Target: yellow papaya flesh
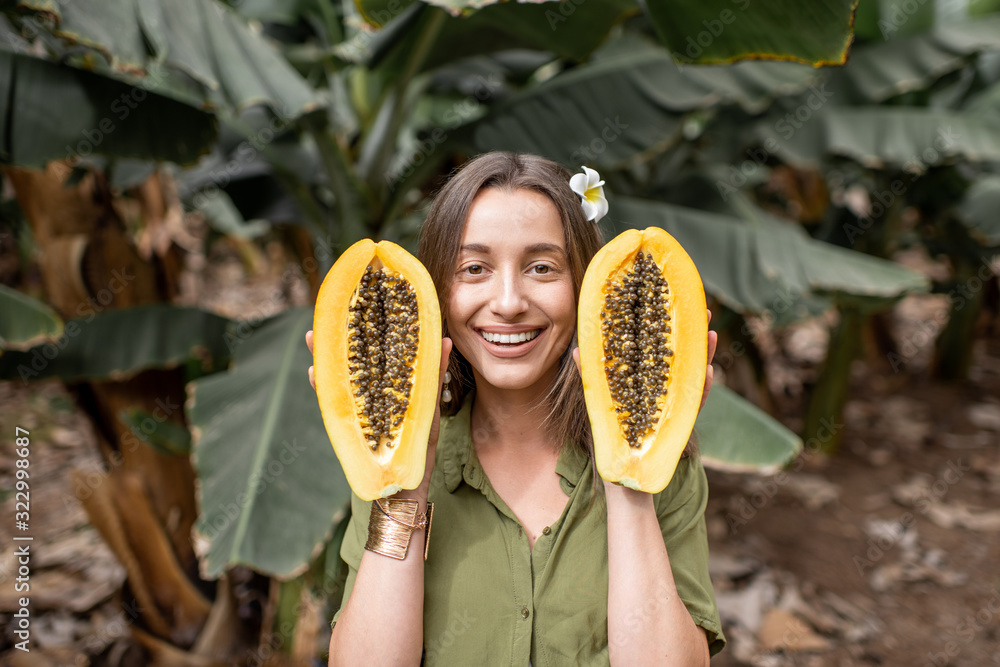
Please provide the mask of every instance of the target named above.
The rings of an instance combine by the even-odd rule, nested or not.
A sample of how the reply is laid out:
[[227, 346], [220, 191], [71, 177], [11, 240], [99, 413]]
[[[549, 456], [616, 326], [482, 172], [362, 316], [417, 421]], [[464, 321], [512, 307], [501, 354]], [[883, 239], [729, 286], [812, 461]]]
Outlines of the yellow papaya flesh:
[[325, 277], [318, 294], [314, 314], [313, 353], [316, 390], [324, 425], [354, 494], [368, 501], [418, 486], [424, 475], [428, 437], [436, 410], [441, 350], [441, 319], [436, 290], [427, 269], [407, 251], [392, 242], [363, 239], [343, 253]]
[[695, 265], [677, 241], [664, 230], [652, 227], [642, 230], [627, 230], [606, 244], [590, 261], [582, 284], [578, 312], [578, 333], [582, 380], [594, 441], [595, 459], [599, 474], [608, 481], [653, 494], [667, 487], [693, 429], [700, 405], [707, 369], [707, 318], [704, 288]]

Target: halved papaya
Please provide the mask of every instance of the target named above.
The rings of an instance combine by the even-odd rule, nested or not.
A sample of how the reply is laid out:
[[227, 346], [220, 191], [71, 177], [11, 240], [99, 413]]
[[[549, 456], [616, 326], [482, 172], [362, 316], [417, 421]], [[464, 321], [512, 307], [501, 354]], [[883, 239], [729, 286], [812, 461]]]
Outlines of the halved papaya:
[[594, 440], [595, 459], [599, 474], [607, 481], [654, 494], [667, 487], [690, 436], [699, 410], [707, 369], [707, 327], [706, 302], [702, 281], [692, 260], [674, 238], [661, 228], [651, 227], [644, 230], [627, 230], [606, 244], [591, 260], [582, 283], [578, 314], [578, 336], [583, 387]]
[[441, 351], [441, 319], [436, 289], [426, 268], [411, 254], [392, 242], [363, 239], [343, 253], [325, 277], [318, 294], [314, 315], [313, 353], [316, 390], [325, 427], [352, 490], [365, 501], [388, 496], [400, 490], [416, 488], [423, 479], [428, 439], [436, 409]]

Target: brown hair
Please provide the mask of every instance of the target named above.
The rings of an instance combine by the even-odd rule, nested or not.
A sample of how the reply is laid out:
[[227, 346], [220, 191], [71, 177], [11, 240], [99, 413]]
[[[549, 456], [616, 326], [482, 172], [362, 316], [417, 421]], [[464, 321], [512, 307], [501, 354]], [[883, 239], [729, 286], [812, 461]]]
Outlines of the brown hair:
[[[556, 207], [563, 225], [565, 245], [574, 285], [574, 300], [578, 305], [580, 288], [587, 265], [604, 242], [596, 225], [585, 218], [579, 196], [569, 188], [570, 173], [558, 163], [535, 155], [496, 151], [477, 156], [458, 169], [435, 197], [420, 235], [418, 257], [427, 268], [437, 288], [442, 310], [447, 302], [467, 218], [474, 199], [485, 188], [496, 188], [508, 191], [523, 189], [536, 191], [548, 197]], [[593, 458], [593, 445], [580, 376], [572, 357], [572, 351], [577, 345], [576, 334], [561, 358], [559, 370], [545, 402], [548, 412], [545, 422], [552, 439], [562, 442], [569, 436], [574, 446]], [[469, 390], [475, 387], [470, 364], [457, 350], [453, 350], [449, 364], [452, 379], [449, 386], [453, 399], [442, 407], [442, 414], [448, 415], [457, 412]]]

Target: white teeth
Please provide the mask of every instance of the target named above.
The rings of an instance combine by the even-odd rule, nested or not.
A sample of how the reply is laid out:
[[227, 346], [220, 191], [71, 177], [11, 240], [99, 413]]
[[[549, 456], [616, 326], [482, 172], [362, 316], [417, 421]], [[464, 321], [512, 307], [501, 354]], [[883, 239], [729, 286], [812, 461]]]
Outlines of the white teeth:
[[500, 344], [508, 344], [525, 342], [533, 339], [538, 336], [541, 330], [534, 330], [529, 332], [523, 332], [516, 334], [499, 334], [483, 331], [479, 332], [488, 342]]

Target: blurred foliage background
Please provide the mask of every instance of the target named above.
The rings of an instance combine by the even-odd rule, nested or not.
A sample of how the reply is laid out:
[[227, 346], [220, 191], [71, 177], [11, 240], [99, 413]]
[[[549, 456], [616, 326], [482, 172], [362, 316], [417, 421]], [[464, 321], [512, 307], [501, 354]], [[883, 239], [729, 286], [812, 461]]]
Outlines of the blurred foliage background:
[[[908, 293], [946, 293], [950, 312], [937, 341], [933, 373], [944, 380], [964, 378], [984, 310], [997, 310], [997, 279], [990, 262], [1000, 239], [1000, 1], [959, 3], [826, 0], [811, 2], [576, 0], [534, 3], [451, 0], [237, 0], [107, 1], [10, 0], [0, 14], [0, 155], [5, 180], [0, 212], [0, 376], [13, 383], [60, 377], [92, 421], [108, 473], [97, 482], [77, 478], [76, 495], [128, 574], [121, 602], [142, 609], [129, 631], [157, 665], [260, 664], [264, 644], [270, 664], [306, 662], [325, 655], [325, 623], [339, 602], [343, 571], [338, 553], [350, 495], [304, 375], [311, 360], [303, 341], [320, 281], [341, 250], [363, 237], [392, 239], [412, 250], [429, 200], [451, 170], [478, 152], [500, 149], [540, 153], [577, 171], [583, 163], [601, 171], [612, 206], [602, 225], [607, 238], [628, 227], [662, 226], [681, 241], [701, 271], [721, 340], [715, 363], [725, 371], [698, 423], [705, 464], [728, 469], [775, 471], [805, 448], [833, 455], [853, 360], [864, 357], [895, 372], [907, 361], [887, 311]], [[831, 317], [830, 344], [794, 433], [777, 421], [757, 338], [759, 326], [774, 331], [822, 313]], [[221, 244], [237, 254], [251, 275], [278, 246], [285, 280], [307, 285], [305, 303], [290, 308], [284, 296], [237, 313], [190, 300], [186, 277]], [[949, 272], [933, 280], [896, 259], [909, 249], [943, 261]]]

